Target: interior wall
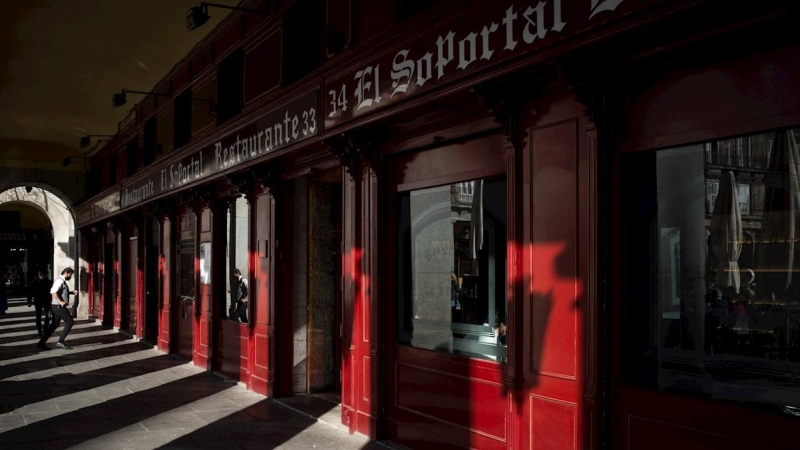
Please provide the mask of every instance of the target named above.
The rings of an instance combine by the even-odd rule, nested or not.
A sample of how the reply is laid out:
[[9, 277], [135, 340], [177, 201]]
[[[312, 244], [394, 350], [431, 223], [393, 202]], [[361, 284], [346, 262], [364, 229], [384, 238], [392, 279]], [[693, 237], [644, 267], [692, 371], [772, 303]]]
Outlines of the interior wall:
[[336, 285], [335, 249], [333, 239], [334, 224], [333, 215], [333, 185], [326, 183], [312, 183], [309, 188], [309, 251], [308, 334], [309, 338], [308, 353], [309, 391], [314, 392], [327, 390], [333, 387], [335, 382], [334, 365], [335, 351], [332, 331], [335, 325]]
[[294, 180], [295, 187], [293, 242], [294, 248], [293, 271], [293, 347], [292, 392], [297, 394], [308, 392], [307, 375], [307, 310], [309, 277], [308, 272], [308, 214], [309, 208], [308, 181], [305, 177]]

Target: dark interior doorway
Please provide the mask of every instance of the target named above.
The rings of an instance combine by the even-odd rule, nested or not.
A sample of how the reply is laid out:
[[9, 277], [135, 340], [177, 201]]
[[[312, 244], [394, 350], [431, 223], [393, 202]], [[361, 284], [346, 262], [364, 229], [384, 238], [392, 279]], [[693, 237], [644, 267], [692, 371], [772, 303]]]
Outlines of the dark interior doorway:
[[173, 306], [177, 336], [175, 352], [181, 357], [189, 360], [193, 359], [193, 340], [195, 289], [195, 260], [196, 240], [195, 236], [196, 228], [196, 222], [194, 214], [189, 213], [179, 217], [179, 231], [178, 254], [176, 271], [177, 291]]
[[114, 322], [114, 304], [116, 295], [115, 276], [116, 245], [113, 239], [111, 242], [107, 242], [105, 246], [104, 257], [104, 281], [103, 304], [103, 324], [113, 326]]
[[301, 390], [295, 385], [294, 393], [327, 393], [337, 400], [341, 389], [341, 328], [342, 292], [341, 288], [342, 268], [342, 173], [340, 168], [309, 179], [307, 189], [307, 255], [306, 262], [307, 268], [306, 313], [306, 324], [307, 336], [305, 365], [306, 375], [306, 387]]
[[156, 345], [158, 334], [158, 293], [159, 289], [158, 282], [159, 257], [161, 253], [160, 242], [160, 225], [159, 221], [148, 217], [145, 228], [146, 234], [145, 238], [144, 279], [145, 286], [144, 317], [145, 319], [143, 339], [151, 344]]

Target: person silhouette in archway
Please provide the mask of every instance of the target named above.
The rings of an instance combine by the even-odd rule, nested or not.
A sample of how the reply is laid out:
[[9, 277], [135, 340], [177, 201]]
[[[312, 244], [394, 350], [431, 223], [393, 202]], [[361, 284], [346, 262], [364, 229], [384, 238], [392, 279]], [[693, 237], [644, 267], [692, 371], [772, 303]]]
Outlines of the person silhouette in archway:
[[[51, 320], [50, 308], [51, 298], [50, 290], [53, 282], [47, 276], [47, 270], [39, 269], [37, 275], [37, 279], [34, 280], [30, 287], [28, 299], [28, 306], [35, 305], [36, 317], [36, 326], [38, 334], [40, 338], [44, 335], [45, 330], [49, 327]], [[44, 326], [42, 323], [42, 316], [44, 316]]]
[[3, 267], [1, 276], [0, 277], [0, 315], [4, 315], [8, 307], [7, 298], [7, 284], [9, 277], [10, 273], [10, 269], [7, 267]]

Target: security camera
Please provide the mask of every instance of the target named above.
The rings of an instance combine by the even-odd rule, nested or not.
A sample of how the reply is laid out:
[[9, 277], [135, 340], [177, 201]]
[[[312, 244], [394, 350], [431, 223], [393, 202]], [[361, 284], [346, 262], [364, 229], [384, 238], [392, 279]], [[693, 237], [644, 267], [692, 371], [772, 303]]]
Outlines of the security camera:
[[25, 186], [25, 189], [27, 193], [31, 193], [33, 189], [33, 187], [31, 186]]

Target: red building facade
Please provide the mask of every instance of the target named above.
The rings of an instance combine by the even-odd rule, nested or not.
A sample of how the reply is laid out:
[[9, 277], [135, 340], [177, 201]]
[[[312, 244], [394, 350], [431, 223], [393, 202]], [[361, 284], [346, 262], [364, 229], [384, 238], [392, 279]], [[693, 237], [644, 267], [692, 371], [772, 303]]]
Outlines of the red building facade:
[[[294, 2], [244, 1], [241, 6], [270, 13], [234, 12], [153, 89], [168, 96], [146, 96], [92, 163], [97, 194], [78, 207], [78, 223], [90, 244], [82, 256], [90, 262], [91, 310], [100, 319], [273, 398], [328, 391], [341, 397], [342, 421], [352, 431], [414, 447], [471, 448], [795, 448], [790, 431], [800, 400], [795, 400], [798, 348], [792, 262], [770, 254], [790, 255], [792, 200], [794, 129], [798, 124], [798, 38], [791, 33], [794, 6], [778, 2], [740, 9], [717, 1], [567, 0], [479, 2], [368, 2], [299, 0]], [[234, 272], [237, 268], [248, 282], [246, 303]]]

